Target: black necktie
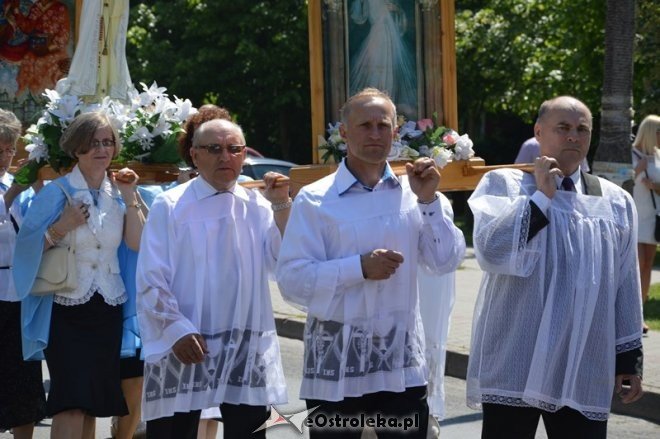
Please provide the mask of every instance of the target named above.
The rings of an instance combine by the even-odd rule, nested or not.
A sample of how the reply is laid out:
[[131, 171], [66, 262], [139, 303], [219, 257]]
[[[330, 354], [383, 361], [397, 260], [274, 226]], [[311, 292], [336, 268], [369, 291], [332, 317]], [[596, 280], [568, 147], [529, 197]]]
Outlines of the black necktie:
[[569, 177], [564, 177], [561, 183], [561, 189], [565, 191], [576, 192], [576, 189], [573, 180]]

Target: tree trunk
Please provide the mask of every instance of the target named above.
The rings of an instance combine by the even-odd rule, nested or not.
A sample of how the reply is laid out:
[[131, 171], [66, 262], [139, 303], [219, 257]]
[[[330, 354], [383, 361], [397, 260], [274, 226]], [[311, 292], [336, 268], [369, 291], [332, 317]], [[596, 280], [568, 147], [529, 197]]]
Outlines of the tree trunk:
[[595, 156], [596, 161], [605, 162], [630, 163], [632, 107], [633, 58], [635, 27], [635, 0], [607, 0], [605, 32], [604, 77], [602, 95], [600, 141]]

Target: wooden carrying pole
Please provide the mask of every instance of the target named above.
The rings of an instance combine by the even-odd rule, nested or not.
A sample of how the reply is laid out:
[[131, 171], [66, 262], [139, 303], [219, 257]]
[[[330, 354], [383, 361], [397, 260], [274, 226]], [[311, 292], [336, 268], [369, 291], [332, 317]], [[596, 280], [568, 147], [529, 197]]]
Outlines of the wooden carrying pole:
[[[458, 191], [469, 191], [475, 188], [484, 174], [489, 171], [502, 168], [519, 169], [525, 172], [533, 172], [533, 164], [510, 164], [486, 166], [484, 160], [480, 158], [473, 158], [469, 160], [449, 162], [444, 168], [440, 169], [441, 179], [438, 189], [443, 192]], [[155, 164], [126, 164], [140, 176], [140, 184], [160, 184], [175, 181], [181, 171], [175, 165]], [[336, 170], [337, 164], [317, 165], [297, 166], [290, 170], [289, 180], [292, 196], [296, 194], [302, 187], [330, 174]], [[52, 180], [70, 171], [70, 168], [58, 173], [48, 166], [44, 166], [39, 172], [39, 180]], [[405, 165], [406, 161], [394, 161], [389, 163], [397, 176], [406, 175]], [[240, 182], [242, 186], [253, 189], [265, 189], [263, 180]], [[111, 166], [111, 171], [117, 171], [120, 166]], [[18, 169], [13, 166], [10, 172], [14, 172]]]

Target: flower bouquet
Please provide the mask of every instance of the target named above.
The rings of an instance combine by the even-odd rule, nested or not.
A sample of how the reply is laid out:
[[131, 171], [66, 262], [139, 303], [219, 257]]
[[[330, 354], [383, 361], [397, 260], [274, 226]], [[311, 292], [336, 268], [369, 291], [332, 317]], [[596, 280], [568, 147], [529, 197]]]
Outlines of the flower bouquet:
[[170, 100], [164, 87], [158, 87], [155, 82], [149, 87], [141, 82], [143, 91], [132, 90], [129, 94], [129, 102], [125, 103], [105, 97], [101, 103], [87, 104], [76, 95], [61, 95], [55, 90], [46, 90], [44, 94], [47, 100], [46, 106], [37, 122], [28, 128], [24, 137], [25, 148], [29, 155], [27, 164], [19, 169], [15, 176], [17, 183], [26, 185], [36, 181], [40, 167], [49, 165], [57, 172], [72, 166], [75, 160], [60, 149], [59, 142], [61, 135], [78, 114], [95, 111], [105, 111], [120, 135], [123, 147], [117, 161], [123, 163], [138, 161], [145, 163], [176, 163], [180, 161], [176, 146], [178, 136], [186, 119], [197, 111], [188, 99], [183, 100], [176, 97], [174, 101]]
[[[430, 157], [434, 159], [437, 167], [442, 168], [451, 160], [467, 160], [474, 156], [473, 143], [467, 134], [460, 135], [452, 129], [437, 125], [434, 121], [438, 117], [435, 113], [433, 119], [422, 119], [416, 122], [412, 121], [406, 121], [403, 116], [399, 116], [397, 123], [397, 129], [388, 160], [397, 160], [406, 159], [413, 160], [419, 157]], [[319, 149], [325, 150], [321, 158], [326, 163], [331, 156], [337, 164], [345, 157], [347, 147], [339, 132], [340, 122], [329, 124], [327, 139], [319, 138]]]

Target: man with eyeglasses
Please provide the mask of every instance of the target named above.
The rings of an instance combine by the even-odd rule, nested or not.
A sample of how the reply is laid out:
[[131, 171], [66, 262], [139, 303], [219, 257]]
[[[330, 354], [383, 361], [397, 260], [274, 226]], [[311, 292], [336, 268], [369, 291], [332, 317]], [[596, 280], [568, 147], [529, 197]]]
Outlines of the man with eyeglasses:
[[534, 132], [541, 148], [532, 173], [509, 169], [491, 171], [484, 176], [469, 201], [474, 217], [474, 249], [484, 275], [475, 311], [467, 379], [468, 406], [483, 408], [482, 438], [533, 438], [541, 416], [550, 439], [574, 437], [593, 439], [605, 437], [613, 391], [627, 404], [642, 397], [642, 325], [639, 277], [637, 270], [637, 219], [633, 200], [624, 190], [608, 181], [581, 171], [580, 166], [589, 149], [593, 117], [585, 104], [571, 96], [560, 96], [541, 104]]
[[147, 438], [195, 438], [201, 409], [220, 405], [222, 411], [225, 438], [265, 437], [265, 431], [251, 435], [269, 416], [269, 405], [286, 403], [287, 397], [272, 309], [267, 274], [275, 266], [291, 203], [288, 184], [281, 174], [269, 173], [264, 176], [266, 187], [264, 194], [241, 187], [237, 182], [246, 153], [244, 136], [240, 127], [229, 120], [214, 119], [201, 124], [194, 132], [190, 154], [199, 176], [157, 196], [152, 205], [142, 239], [137, 272], [138, 314], [145, 358], [143, 416], [147, 421]]

